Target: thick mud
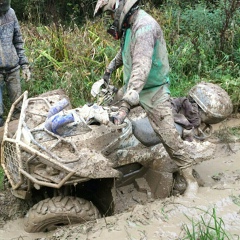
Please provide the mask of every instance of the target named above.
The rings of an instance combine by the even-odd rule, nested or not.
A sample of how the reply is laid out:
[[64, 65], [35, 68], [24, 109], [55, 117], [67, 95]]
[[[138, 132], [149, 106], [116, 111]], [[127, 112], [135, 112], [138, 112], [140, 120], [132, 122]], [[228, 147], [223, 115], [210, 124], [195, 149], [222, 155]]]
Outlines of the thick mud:
[[117, 193], [118, 197], [117, 213], [113, 216], [84, 224], [61, 228], [53, 232], [32, 234], [26, 233], [23, 229], [23, 217], [26, 213], [28, 207], [27, 203], [21, 200], [17, 200], [12, 196], [10, 191], [6, 187], [6, 191], [0, 191], [0, 201], [1, 205], [0, 209], [0, 240], [9, 240], [16, 239], [33, 240], [37, 239], [45, 240], [72, 239], [91, 240], [89, 239], [103, 240], [113, 238], [116, 240], [132, 239], [151, 240], [183, 239], [185, 233], [184, 226], [188, 226], [191, 230], [193, 222], [198, 222], [203, 218], [210, 221], [214, 210], [217, 218], [223, 220], [225, 231], [231, 235], [231, 239], [239, 239], [240, 233], [240, 158], [240, 142], [239, 137], [231, 135], [227, 129], [230, 127], [240, 127], [240, 118], [231, 118], [223, 124], [214, 126], [215, 130], [215, 137], [208, 140], [214, 143], [215, 149], [214, 154], [211, 159], [196, 163], [194, 168], [200, 176], [203, 181], [196, 198], [188, 199], [181, 196], [175, 196], [162, 200], [152, 200], [146, 192], [137, 191], [134, 185], [131, 185], [118, 189]]

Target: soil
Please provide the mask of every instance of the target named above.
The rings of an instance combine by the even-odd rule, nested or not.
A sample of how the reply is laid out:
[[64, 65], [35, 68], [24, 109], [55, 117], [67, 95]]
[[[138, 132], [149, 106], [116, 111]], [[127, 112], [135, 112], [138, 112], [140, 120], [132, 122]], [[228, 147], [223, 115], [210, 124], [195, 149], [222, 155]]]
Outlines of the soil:
[[[213, 142], [216, 146], [216, 150], [212, 159], [197, 163], [194, 168], [200, 176], [204, 183], [200, 188], [196, 198], [186, 198], [182, 196], [173, 196], [169, 198], [152, 200], [139, 192], [137, 192], [133, 185], [118, 189], [117, 193], [119, 198], [118, 209], [119, 213], [107, 218], [102, 218], [96, 221], [84, 224], [67, 227], [62, 227], [55, 231], [47, 233], [37, 233], [33, 234], [27, 233], [23, 230], [23, 218], [27, 208], [23, 201], [14, 199], [8, 189], [0, 191], [0, 240], [14, 240], [18, 239], [31, 240], [58, 240], [62, 239], [101, 240], [109, 239], [122, 240], [159, 240], [184, 239], [185, 232], [184, 227], [192, 228], [192, 224], [203, 220], [207, 222], [210, 221], [212, 216], [216, 213], [216, 219], [224, 222], [224, 230], [231, 236], [230, 239], [239, 239], [240, 231], [240, 138], [229, 134], [228, 127], [240, 127], [240, 119], [238, 115], [220, 124], [214, 125], [215, 137], [208, 140]], [[3, 210], [11, 212], [8, 217], [1, 218]]]

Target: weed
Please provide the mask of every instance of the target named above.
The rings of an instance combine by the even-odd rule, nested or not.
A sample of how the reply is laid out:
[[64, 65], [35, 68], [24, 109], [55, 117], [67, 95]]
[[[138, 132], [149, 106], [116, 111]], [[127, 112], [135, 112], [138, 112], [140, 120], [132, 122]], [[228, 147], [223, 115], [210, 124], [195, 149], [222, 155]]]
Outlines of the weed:
[[[239, 61], [240, 57], [239, 44], [239, 32], [240, 26], [239, 11], [236, 7], [230, 15], [229, 10], [236, 6], [228, 0], [221, 0], [219, 4], [212, 6], [206, 1], [185, 2], [184, 9], [178, 1], [166, 1], [166, 4], [154, 8], [148, 1], [141, 7], [151, 14], [160, 24], [163, 30], [169, 53], [169, 58], [171, 69], [170, 78], [171, 84], [170, 88], [173, 97], [185, 96], [191, 87], [202, 81], [210, 82], [218, 84], [227, 91], [233, 102], [235, 112], [239, 111], [240, 101]], [[60, 21], [46, 25], [33, 25], [29, 22], [22, 24], [22, 30], [25, 41], [26, 53], [32, 66], [32, 82], [23, 83], [23, 90], [28, 90], [31, 97], [47, 91], [59, 88], [65, 89], [70, 98], [73, 107], [77, 107], [81, 104], [93, 101], [89, 91], [93, 83], [101, 78], [107, 66], [119, 50], [120, 42], [112, 39], [106, 32], [106, 22], [103, 18], [95, 20], [85, 19], [84, 24], [80, 25], [72, 19], [68, 25], [62, 25]], [[119, 68], [111, 77], [112, 84], [118, 87], [122, 86], [123, 68]], [[77, 12], [77, 6], [72, 6]]]
[[188, 217], [187, 217], [191, 222], [191, 227], [190, 227], [186, 224], [182, 225], [184, 230], [186, 235], [183, 239], [188, 240], [186, 239], [193, 240], [230, 240], [233, 238], [227, 232], [225, 229], [225, 225], [223, 220], [222, 219], [222, 218], [217, 217], [215, 207], [214, 209], [213, 207], [212, 212], [205, 212], [204, 215], [200, 216], [200, 220], [196, 222]]
[[240, 127], [232, 127], [234, 128], [230, 128], [229, 130], [231, 134], [235, 136], [239, 139], [240, 139]]
[[3, 184], [4, 178], [4, 171], [0, 166], [0, 190], [4, 189], [3, 188], [3, 186], [4, 182]]

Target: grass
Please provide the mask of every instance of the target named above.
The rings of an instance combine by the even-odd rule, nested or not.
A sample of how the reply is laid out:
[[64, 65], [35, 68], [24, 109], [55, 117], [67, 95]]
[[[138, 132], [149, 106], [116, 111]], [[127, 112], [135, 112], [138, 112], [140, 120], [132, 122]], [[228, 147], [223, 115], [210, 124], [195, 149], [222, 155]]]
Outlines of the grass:
[[225, 126], [227, 125], [223, 123], [219, 130], [214, 133], [214, 135], [218, 138], [220, 142], [229, 144], [230, 143], [234, 141], [239, 141], [240, 137], [240, 127], [231, 127]]
[[238, 127], [234, 127], [229, 129], [229, 132], [233, 135], [237, 137], [239, 140], [240, 138], [240, 126]]
[[[119, 47], [119, 42], [114, 41], [110, 38], [106, 38], [105, 33], [104, 25], [102, 21], [95, 22], [87, 21], [84, 26], [75, 26], [71, 28], [59, 25], [57, 26], [53, 24], [49, 26], [35, 26], [28, 23], [22, 25], [22, 31], [25, 38], [25, 43], [26, 55], [28, 56], [32, 71], [32, 79], [29, 83], [22, 82], [23, 91], [28, 90], [31, 97], [52, 90], [61, 88], [65, 90], [71, 101], [74, 108], [86, 102], [92, 101], [90, 94], [90, 90], [93, 83], [101, 78], [107, 65], [115, 55]], [[113, 76], [114, 84], [117, 85], [117, 82], [123, 71], [119, 70]]]
[[4, 176], [4, 172], [2, 168], [0, 166], [0, 190], [3, 190], [3, 184]]
[[[214, 209], [213, 207], [212, 212], [205, 212], [205, 214], [201, 216], [199, 221], [194, 221], [194, 220], [187, 217], [191, 222], [191, 227], [190, 227], [186, 224], [182, 225], [185, 232], [185, 237], [182, 239], [187, 240], [232, 240], [233, 238], [225, 229], [225, 225], [223, 220], [222, 219], [222, 218], [217, 217], [215, 207]], [[240, 239], [238, 235], [238, 239]]]
[[[47, 26], [40, 25], [36, 26], [28, 22], [21, 25], [24, 38], [26, 53], [32, 66], [32, 81], [28, 83], [23, 82], [23, 90], [28, 90], [31, 96], [35, 96], [44, 92], [59, 88], [65, 89], [66, 93], [69, 97], [73, 106], [76, 107], [85, 103], [93, 101], [90, 95], [90, 90], [93, 83], [101, 78], [104, 72], [106, 67], [118, 51], [120, 46], [120, 42], [113, 39], [106, 32], [107, 25], [106, 19], [103, 18], [92, 21], [87, 19], [83, 25], [72, 24], [70, 27], [52, 23]], [[214, 31], [220, 31], [213, 23], [217, 22], [221, 25], [222, 19], [217, 11], [208, 11], [203, 7], [194, 8], [189, 11], [186, 9], [179, 9], [175, 4], [159, 8], [153, 8], [148, 2], [142, 7], [153, 16], [160, 24], [163, 30], [169, 53], [169, 60], [172, 70], [170, 74], [171, 84], [171, 92], [173, 97], [185, 96], [190, 88], [201, 81], [205, 81], [220, 84], [229, 94], [234, 104], [234, 108], [237, 112], [240, 105], [240, 96], [239, 89], [240, 85], [239, 74], [239, 64], [236, 56], [236, 62], [230, 61], [226, 51], [226, 57], [218, 59], [215, 55], [220, 51], [214, 51], [217, 47], [217, 33]], [[121, 67], [113, 74], [111, 79], [113, 84], [117, 87], [122, 86], [122, 78], [123, 72]], [[235, 39], [238, 43], [238, 37], [237, 32], [239, 28], [239, 22], [236, 21], [234, 29], [230, 29], [233, 35], [230, 39]], [[202, 25], [200, 20], [203, 16], [208, 24]], [[193, 18], [195, 19], [193, 27], [189, 19]], [[216, 21], [212, 21], [212, 17], [216, 17]], [[236, 51], [237, 56], [240, 54]]]

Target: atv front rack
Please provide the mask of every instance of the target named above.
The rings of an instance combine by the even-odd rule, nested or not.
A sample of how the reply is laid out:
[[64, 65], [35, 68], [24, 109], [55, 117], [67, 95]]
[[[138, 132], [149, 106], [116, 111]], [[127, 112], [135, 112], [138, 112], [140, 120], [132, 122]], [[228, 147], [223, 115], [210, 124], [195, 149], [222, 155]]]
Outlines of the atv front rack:
[[[43, 186], [59, 189], [64, 185], [73, 184], [86, 181], [90, 178], [94, 178], [94, 172], [97, 171], [98, 177], [103, 177], [109, 169], [111, 173], [108, 177], [119, 177], [120, 173], [116, 170], [112, 168], [105, 157], [99, 153], [91, 151], [91, 156], [88, 152], [87, 148], [80, 152], [72, 141], [51, 132], [44, 127], [44, 123], [47, 117], [47, 114], [50, 108], [54, 103], [53, 99], [41, 97], [35, 98], [28, 98], [28, 93], [27, 91], [22, 94], [12, 106], [6, 120], [1, 148], [1, 164], [10, 183], [13, 190], [28, 191], [33, 185], [37, 189]], [[18, 121], [16, 131], [10, 132], [9, 124], [12, 124], [12, 116], [19, 103], [22, 107], [20, 117]], [[93, 158], [87, 161], [89, 167], [92, 171], [84, 175], [81, 171], [81, 164], [83, 161], [86, 156]], [[61, 149], [62, 146], [67, 149], [67, 155], [62, 158], [61, 153], [57, 154], [54, 151], [55, 148]], [[31, 116], [40, 119], [36, 127], [29, 124]], [[41, 102], [43, 111], [36, 110], [37, 102]], [[102, 173], [98, 166], [104, 166]], [[44, 136], [49, 141], [43, 141]], [[93, 161], [94, 165], [90, 165]]]

